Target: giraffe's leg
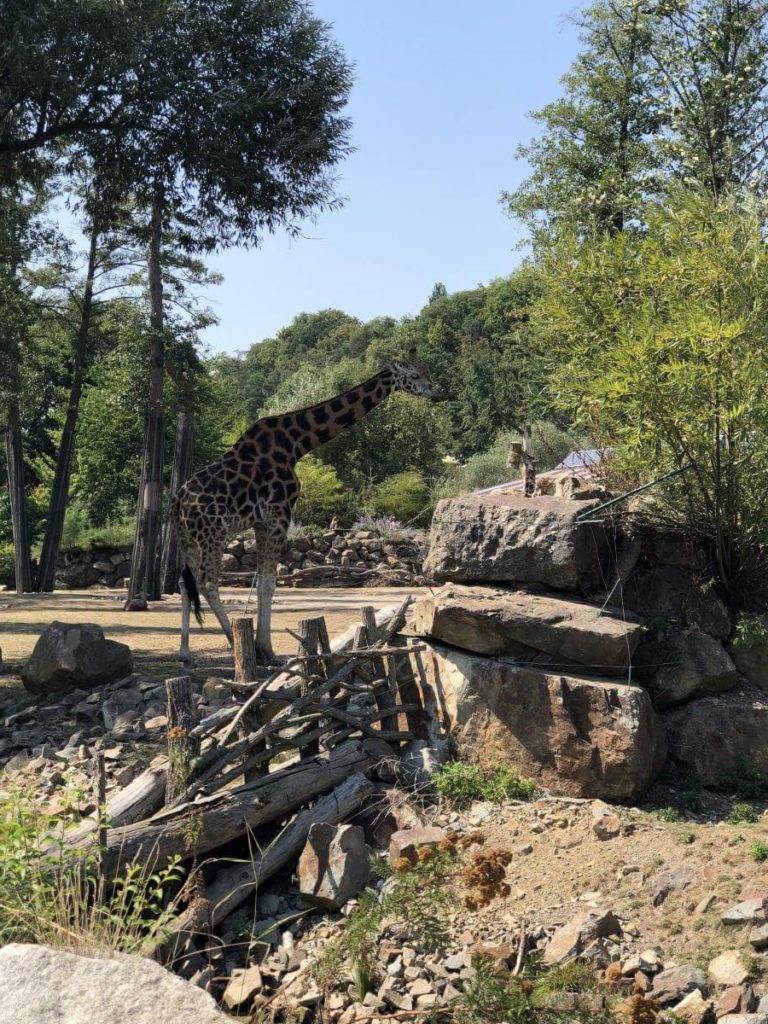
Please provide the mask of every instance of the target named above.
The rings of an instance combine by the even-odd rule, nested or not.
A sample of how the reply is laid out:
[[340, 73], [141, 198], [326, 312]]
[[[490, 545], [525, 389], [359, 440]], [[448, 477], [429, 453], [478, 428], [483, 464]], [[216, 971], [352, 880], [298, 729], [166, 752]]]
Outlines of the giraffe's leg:
[[181, 635], [181, 641], [179, 655], [180, 660], [187, 664], [191, 664], [192, 658], [189, 643], [191, 601], [183, 576], [179, 579], [179, 585], [182, 604]]
[[276, 659], [271, 640], [271, 619], [272, 605], [276, 588], [274, 568], [265, 567], [264, 569], [260, 569], [257, 584], [257, 596], [258, 602], [256, 636], [256, 653], [257, 663], [266, 665], [273, 664]]
[[232, 644], [232, 630], [230, 621], [219, 595], [218, 586], [209, 583], [200, 588], [215, 615], [231, 647]]
[[257, 556], [258, 568], [257, 595], [258, 603], [256, 633], [256, 658], [260, 664], [273, 664], [277, 660], [273, 649], [271, 637], [271, 621], [272, 607], [276, 586], [275, 578], [279, 554], [284, 544], [284, 531], [272, 530], [267, 533], [257, 532]]

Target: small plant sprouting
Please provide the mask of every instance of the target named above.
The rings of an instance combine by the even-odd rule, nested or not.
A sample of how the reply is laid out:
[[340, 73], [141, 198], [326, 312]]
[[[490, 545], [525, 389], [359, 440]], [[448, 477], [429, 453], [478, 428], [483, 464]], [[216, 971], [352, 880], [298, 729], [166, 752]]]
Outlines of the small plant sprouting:
[[744, 800], [762, 800], [768, 798], [768, 775], [746, 758], [740, 757], [736, 761], [732, 770], [723, 779], [722, 788], [734, 794]]
[[681, 821], [681, 816], [679, 812], [676, 808], [669, 806], [658, 809], [656, 813], [657, 818], [661, 821], [671, 823]]
[[768, 843], [760, 840], [756, 840], [750, 845], [749, 852], [753, 859], [758, 863], [764, 863], [768, 858]]
[[732, 807], [728, 817], [729, 822], [733, 824], [755, 824], [758, 820], [758, 816], [754, 809], [750, 804], [744, 803], [736, 803]]

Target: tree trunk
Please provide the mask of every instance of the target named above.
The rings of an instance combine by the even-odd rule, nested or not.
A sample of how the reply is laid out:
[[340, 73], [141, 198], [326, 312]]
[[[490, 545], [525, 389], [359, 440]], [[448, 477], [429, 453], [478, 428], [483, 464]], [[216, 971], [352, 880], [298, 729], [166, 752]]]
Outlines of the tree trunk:
[[[173, 498], [180, 486], [184, 483], [191, 473], [194, 436], [194, 423], [191, 411], [186, 410], [178, 414], [173, 463], [169, 493], [169, 499]], [[181, 555], [177, 538], [172, 530], [169, 517], [164, 529], [162, 572], [164, 593], [171, 594], [179, 591], [179, 578], [181, 567]]]
[[75, 435], [84, 380], [93, 306], [93, 288], [99, 231], [95, 221], [91, 225], [90, 241], [87, 270], [78, 333], [74, 351], [73, 370], [68, 406], [59, 448], [36, 584], [37, 592], [49, 592], [54, 590], [55, 573], [69, 494], [69, 488]]
[[[20, 594], [31, 591], [31, 570], [25, 487], [25, 475], [23, 457], [20, 409], [17, 397], [13, 397], [9, 403], [6, 428], [6, 453], [7, 475], [11, 507], [12, 531], [14, 548], [16, 592]], [[13, 377], [18, 381], [18, 365], [12, 368]]]
[[144, 470], [139, 501], [139, 526], [132, 559], [129, 601], [142, 594], [149, 600], [161, 600], [161, 554], [160, 550], [164, 443], [163, 388], [164, 372], [164, 323], [163, 290], [161, 262], [163, 215], [163, 195], [158, 189], [152, 206], [150, 239], [148, 251], [148, 270], [150, 301], [150, 359], [149, 392], [144, 445]]

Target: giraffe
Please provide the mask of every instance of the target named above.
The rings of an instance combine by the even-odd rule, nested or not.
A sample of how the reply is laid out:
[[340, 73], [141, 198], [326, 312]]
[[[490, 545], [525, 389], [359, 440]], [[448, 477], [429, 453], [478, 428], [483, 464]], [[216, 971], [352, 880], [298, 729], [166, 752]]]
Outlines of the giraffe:
[[438, 401], [441, 397], [424, 363], [411, 349], [407, 360], [391, 363], [373, 377], [328, 400], [297, 411], [267, 416], [255, 422], [221, 457], [192, 475], [178, 490], [172, 502], [170, 514], [183, 557], [180, 584], [182, 607], [180, 659], [190, 663], [189, 637], [190, 611], [202, 623], [200, 595], [204, 596], [231, 645], [232, 627], [219, 595], [218, 583], [224, 550], [229, 537], [250, 528], [255, 531], [257, 571], [257, 606], [256, 655], [262, 665], [275, 662], [271, 639], [271, 611], [275, 588], [276, 566], [285, 541], [300, 487], [294, 470], [301, 456], [319, 447], [356, 423], [396, 390]]

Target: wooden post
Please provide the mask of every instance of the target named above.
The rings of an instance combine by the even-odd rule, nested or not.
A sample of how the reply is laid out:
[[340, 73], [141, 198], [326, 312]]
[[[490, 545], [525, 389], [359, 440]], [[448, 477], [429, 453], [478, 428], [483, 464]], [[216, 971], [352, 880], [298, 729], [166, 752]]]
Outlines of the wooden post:
[[[232, 620], [234, 663], [235, 661], [235, 682], [254, 682], [258, 676], [258, 668], [256, 660], [254, 621], [253, 617], [239, 617]], [[239, 734], [245, 736], [259, 728], [263, 723], [258, 702], [244, 714], [240, 727]], [[244, 779], [246, 783], [260, 778], [269, 772], [269, 761], [261, 761], [257, 765], [244, 769]], [[254, 752], [259, 754], [266, 750], [266, 740], [256, 745]]]
[[[318, 654], [321, 644], [321, 632], [327, 637], [327, 629], [324, 621], [321, 617], [301, 619], [298, 625], [299, 645], [298, 655], [311, 659], [305, 663], [304, 671], [307, 675], [318, 676], [323, 674], [323, 659], [312, 660], [314, 655]], [[300, 748], [300, 758], [315, 756], [319, 753], [319, 738], [310, 742], [305, 746]], [[310, 691], [310, 682], [303, 682], [300, 691], [301, 695], [305, 695]]]
[[524, 426], [523, 431], [523, 451], [524, 475], [524, 492], [526, 497], [530, 497], [534, 494], [536, 483], [536, 462], [534, 456], [531, 428], [528, 426]]
[[232, 618], [233, 647], [235, 670], [234, 678], [236, 682], [254, 682], [258, 677], [258, 668], [256, 660], [254, 625], [253, 617]]
[[108, 824], [106, 818], [106, 784], [105, 757], [103, 751], [98, 751], [96, 755], [94, 790], [94, 797], [96, 805], [97, 839], [97, 870], [99, 878], [103, 877], [104, 859], [107, 843], [107, 832]]
[[166, 805], [170, 803], [186, 792], [191, 762], [199, 752], [199, 743], [189, 735], [197, 720], [193, 698], [192, 679], [189, 675], [166, 679], [166, 688], [168, 703], [168, 746], [169, 764], [166, 785]]
[[[185, 410], [178, 413], [173, 461], [169, 493], [169, 500], [173, 498], [179, 488], [190, 475], [192, 467], [194, 432], [194, 424], [191, 412]], [[177, 593], [179, 589], [179, 578], [181, 566], [181, 554], [177, 538], [172, 528], [169, 516], [164, 528], [162, 573], [163, 579], [163, 592], [167, 594]]]

